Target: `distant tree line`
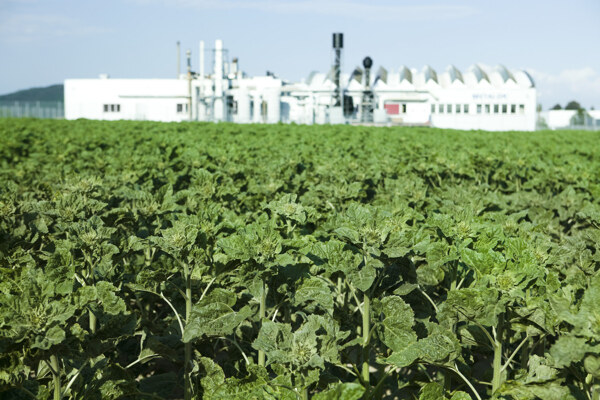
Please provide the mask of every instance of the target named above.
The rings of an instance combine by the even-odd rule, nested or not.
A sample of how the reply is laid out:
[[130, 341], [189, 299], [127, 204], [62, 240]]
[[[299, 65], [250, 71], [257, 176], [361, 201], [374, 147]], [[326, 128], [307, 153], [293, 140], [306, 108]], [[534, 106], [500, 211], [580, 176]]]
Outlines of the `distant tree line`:
[[[576, 111], [580, 110], [584, 110], [584, 109], [577, 101], [573, 100], [572, 100], [563, 108], [566, 110], [576, 110]], [[563, 109], [560, 104], [556, 104], [550, 109], [555, 110], [559, 110]]]
[[57, 84], [45, 87], [32, 88], [18, 91], [0, 96], [0, 101], [21, 101], [25, 102], [46, 101], [64, 101], [64, 84]]

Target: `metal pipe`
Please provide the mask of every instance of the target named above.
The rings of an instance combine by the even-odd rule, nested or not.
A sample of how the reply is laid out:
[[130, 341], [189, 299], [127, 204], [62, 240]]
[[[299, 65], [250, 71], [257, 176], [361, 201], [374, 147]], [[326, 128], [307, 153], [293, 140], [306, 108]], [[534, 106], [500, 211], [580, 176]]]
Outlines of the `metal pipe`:
[[214, 116], [215, 120], [219, 121], [223, 121], [225, 116], [224, 102], [223, 95], [223, 44], [222, 40], [216, 40], [215, 45], [215, 58], [214, 73], [215, 85], [214, 94], [215, 98], [214, 105]]
[[181, 59], [180, 52], [180, 43], [178, 40], [176, 45], [177, 49], [177, 73], [176, 78], [179, 79], [180, 75], [180, 70], [181, 72], [180, 65], [180, 57]]
[[199, 74], [200, 78], [204, 78], [204, 72], [205, 74], [204, 67], [204, 54], [205, 48], [204, 50], [205, 45], [203, 40], [201, 40], [199, 44]]
[[192, 82], [191, 61], [191, 51], [187, 49], [186, 53], [187, 59], [187, 69], [188, 91], [188, 108], [189, 120], [192, 121]]

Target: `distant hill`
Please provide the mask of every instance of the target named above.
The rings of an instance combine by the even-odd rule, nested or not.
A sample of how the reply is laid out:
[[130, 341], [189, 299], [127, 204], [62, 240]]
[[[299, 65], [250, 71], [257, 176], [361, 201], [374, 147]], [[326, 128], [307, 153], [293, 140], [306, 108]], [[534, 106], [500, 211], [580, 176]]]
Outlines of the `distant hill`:
[[0, 96], [0, 101], [64, 101], [64, 88], [63, 84], [57, 84], [46, 87], [32, 88], [18, 91]]

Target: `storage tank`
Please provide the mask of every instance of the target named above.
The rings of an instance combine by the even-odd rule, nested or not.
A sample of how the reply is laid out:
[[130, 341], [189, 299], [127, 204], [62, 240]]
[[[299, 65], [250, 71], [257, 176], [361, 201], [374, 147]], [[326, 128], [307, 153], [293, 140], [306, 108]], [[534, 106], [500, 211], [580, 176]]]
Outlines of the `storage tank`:
[[280, 122], [280, 113], [281, 109], [280, 104], [280, 91], [277, 87], [269, 90], [265, 95], [265, 99], [267, 104], [267, 123], [276, 123]]
[[237, 122], [243, 123], [247, 123], [251, 122], [250, 105], [250, 96], [246, 88], [240, 88], [239, 94], [237, 98]]

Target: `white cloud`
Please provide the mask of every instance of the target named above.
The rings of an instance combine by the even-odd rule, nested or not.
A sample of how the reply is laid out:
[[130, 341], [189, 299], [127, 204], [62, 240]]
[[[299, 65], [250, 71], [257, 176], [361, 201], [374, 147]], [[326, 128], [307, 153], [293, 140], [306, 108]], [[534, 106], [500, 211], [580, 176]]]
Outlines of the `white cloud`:
[[549, 108], [558, 103], [564, 107], [566, 103], [572, 100], [576, 100], [586, 108], [593, 106], [598, 109], [600, 105], [600, 72], [592, 67], [583, 67], [576, 69], [570, 69], [564, 70], [556, 74], [551, 74], [533, 69], [527, 69], [534, 79], [537, 87], [539, 101], [545, 108]]
[[353, 0], [253, 0], [246, 1], [238, 0], [132, 0], [139, 4], [162, 4], [166, 5], [200, 9], [245, 10], [255, 10], [263, 12], [271, 12], [283, 14], [308, 14], [355, 18], [363, 20], [380, 21], [390, 21], [441, 20], [461, 18], [477, 14], [477, 10], [469, 6], [440, 4], [436, 5], [415, 5], [379, 4], [374, 1], [368, 2], [360, 2]]
[[18, 42], [28, 42], [43, 39], [50, 37], [75, 36], [109, 32], [108, 29], [89, 25], [71, 18], [59, 15], [23, 14], [14, 14], [0, 17], [0, 37], [3, 42], [11, 43]]

